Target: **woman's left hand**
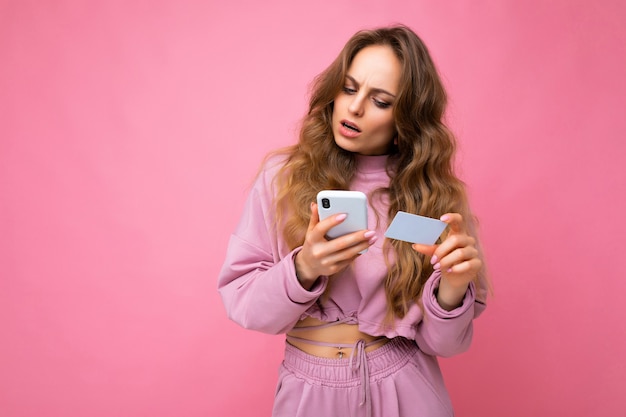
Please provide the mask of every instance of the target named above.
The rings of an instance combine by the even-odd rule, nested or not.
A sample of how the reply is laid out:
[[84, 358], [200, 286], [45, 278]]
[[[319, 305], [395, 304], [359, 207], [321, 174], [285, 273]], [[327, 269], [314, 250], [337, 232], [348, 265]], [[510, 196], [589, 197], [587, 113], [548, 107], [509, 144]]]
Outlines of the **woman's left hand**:
[[476, 277], [482, 266], [482, 261], [479, 257], [479, 253], [475, 246], [476, 242], [474, 238], [467, 233], [467, 228], [463, 217], [457, 213], [447, 213], [439, 219], [448, 224], [449, 232], [444, 241], [438, 245], [431, 245], [413, 244], [413, 249], [428, 256], [432, 256], [431, 261], [435, 270], [440, 270], [442, 275], [437, 296], [437, 300], [441, 307], [447, 310], [452, 310], [461, 304], [470, 282]]

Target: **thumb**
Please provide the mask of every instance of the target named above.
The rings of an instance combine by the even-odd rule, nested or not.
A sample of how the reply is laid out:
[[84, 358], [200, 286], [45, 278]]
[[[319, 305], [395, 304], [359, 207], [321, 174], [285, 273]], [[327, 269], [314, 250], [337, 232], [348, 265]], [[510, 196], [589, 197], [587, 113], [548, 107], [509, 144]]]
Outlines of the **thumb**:
[[437, 248], [439, 246], [437, 245], [429, 245], [414, 243], [416, 244], [412, 244], [412, 248], [416, 251], [426, 255], [428, 256], [432, 256]]
[[318, 205], [314, 202], [312, 203], [311, 204], [311, 212], [310, 219], [308, 227], [308, 231], [311, 231], [319, 222], [319, 214], [317, 209]]

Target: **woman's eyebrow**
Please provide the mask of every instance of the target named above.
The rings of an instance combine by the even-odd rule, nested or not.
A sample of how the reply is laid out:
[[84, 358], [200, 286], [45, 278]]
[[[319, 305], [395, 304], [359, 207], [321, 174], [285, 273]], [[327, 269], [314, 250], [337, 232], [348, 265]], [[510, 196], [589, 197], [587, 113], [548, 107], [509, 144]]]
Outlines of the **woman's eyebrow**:
[[[396, 97], [395, 95], [381, 88], [372, 88], [371, 91], [377, 93], [382, 93], [390, 96], [394, 98]], [[351, 82], [355, 84], [355, 86], [359, 87], [360, 85], [353, 77], [347, 74], [346, 73], [346, 78], [348, 78]]]

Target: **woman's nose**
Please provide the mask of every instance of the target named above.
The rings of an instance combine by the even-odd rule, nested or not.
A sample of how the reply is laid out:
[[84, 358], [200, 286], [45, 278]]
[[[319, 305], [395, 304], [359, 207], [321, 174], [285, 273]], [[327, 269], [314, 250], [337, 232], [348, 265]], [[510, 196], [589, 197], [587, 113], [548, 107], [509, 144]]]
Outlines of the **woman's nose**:
[[362, 116], [363, 112], [364, 102], [364, 98], [360, 95], [358, 94], [353, 96], [353, 99], [350, 104], [348, 110], [353, 114], [358, 116]]

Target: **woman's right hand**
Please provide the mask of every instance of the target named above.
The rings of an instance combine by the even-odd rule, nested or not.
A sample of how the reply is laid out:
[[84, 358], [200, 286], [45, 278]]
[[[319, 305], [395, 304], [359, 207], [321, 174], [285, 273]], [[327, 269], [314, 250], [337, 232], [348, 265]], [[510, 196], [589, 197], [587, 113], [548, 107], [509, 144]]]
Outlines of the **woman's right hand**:
[[333, 215], [320, 222], [316, 203], [312, 203], [310, 220], [302, 248], [295, 256], [295, 266], [298, 279], [303, 287], [307, 289], [311, 288], [319, 276], [328, 276], [338, 273], [349, 265], [352, 261], [358, 257], [360, 252], [372, 245], [378, 239], [374, 231], [364, 230], [347, 234], [331, 240], [326, 239], [328, 231], [345, 220], [346, 214]]

